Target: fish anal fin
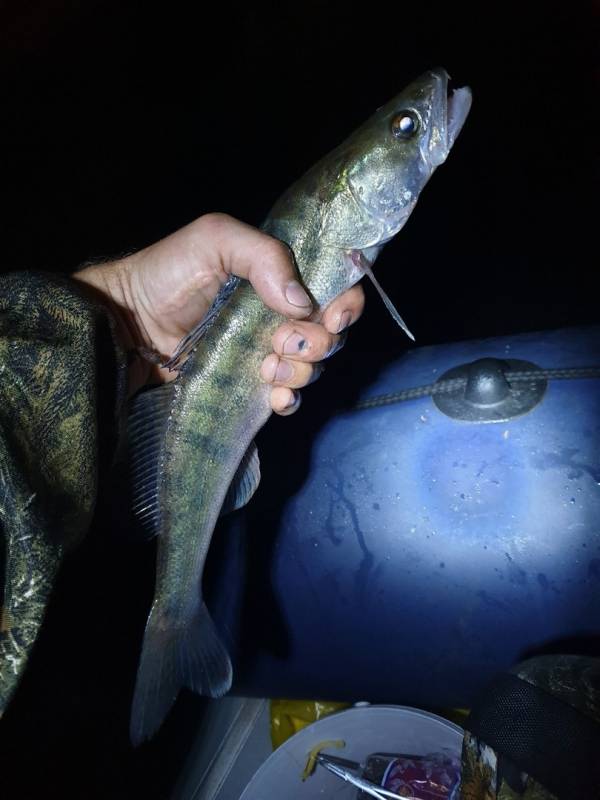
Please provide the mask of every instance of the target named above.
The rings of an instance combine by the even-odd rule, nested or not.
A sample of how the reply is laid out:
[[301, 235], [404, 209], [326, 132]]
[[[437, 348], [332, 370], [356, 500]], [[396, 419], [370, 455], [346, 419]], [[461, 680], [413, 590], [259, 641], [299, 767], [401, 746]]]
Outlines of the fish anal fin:
[[130, 406], [127, 424], [128, 451], [132, 492], [132, 506], [135, 515], [140, 522], [146, 536], [151, 537], [157, 534], [160, 526], [159, 487], [161, 450], [163, 445], [165, 430], [173, 398], [174, 387], [172, 383], [142, 392], [135, 397]]

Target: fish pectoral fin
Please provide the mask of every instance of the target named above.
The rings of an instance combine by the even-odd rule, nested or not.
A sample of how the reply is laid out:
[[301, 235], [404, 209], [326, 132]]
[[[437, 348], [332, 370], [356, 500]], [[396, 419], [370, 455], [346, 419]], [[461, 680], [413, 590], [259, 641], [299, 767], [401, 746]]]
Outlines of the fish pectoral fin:
[[224, 515], [240, 508], [247, 504], [258, 487], [261, 478], [260, 469], [260, 465], [256, 443], [252, 441], [242, 459], [230, 486], [221, 509], [221, 515]]
[[204, 602], [200, 598], [194, 613], [187, 619], [185, 625], [171, 624], [169, 618], [153, 605], [148, 619], [134, 695], [130, 727], [130, 740], [136, 746], [155, 735], [175, 701], [181, 688], [186, 687], [199, 694], [215, 698], [223, 696], [230, 689], [232, 680], [232, 668], [230, 659]]
[[402, 318], [389, 297], [381, 285], [376, 278], [373, 272], [370, 264], [366, 258], [360, 258], [360, 251], [356, 251], [358, 254], [360, 268], [369, 279], [380, 296], [383, 301], [385, 306], [394, 320], [411, 340], [415, 342], [415, 338]]
[[167, 420], [173, 398], [174, 385], [171, 383], [139, 393], [132, 401], [127, 422], [127, 441], [132, 489], [132, 504], [134, 513], [140, 522], [146, 536], [151, 537], [157, 534], [159, 529], [159, 513], [158, 490], [160, 455]]

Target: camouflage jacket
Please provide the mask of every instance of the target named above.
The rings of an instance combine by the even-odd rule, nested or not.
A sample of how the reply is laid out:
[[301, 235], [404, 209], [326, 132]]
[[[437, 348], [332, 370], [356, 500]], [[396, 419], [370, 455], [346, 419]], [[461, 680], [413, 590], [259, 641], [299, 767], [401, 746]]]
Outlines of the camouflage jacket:
[[0, 596], [0, 717], [18, 684], [39, 631], [55, 578], [63, 557], [86, 533], [94, 511], [99, 469], [110, 460], [118, 436], [117, 413], [124, 394], [125, 362], [113, 333], [115, 327], [106, 309], [85, 295], [78, 283], [57, 275], [24, 272], [0, 276], [0, 561], [2, 588]]

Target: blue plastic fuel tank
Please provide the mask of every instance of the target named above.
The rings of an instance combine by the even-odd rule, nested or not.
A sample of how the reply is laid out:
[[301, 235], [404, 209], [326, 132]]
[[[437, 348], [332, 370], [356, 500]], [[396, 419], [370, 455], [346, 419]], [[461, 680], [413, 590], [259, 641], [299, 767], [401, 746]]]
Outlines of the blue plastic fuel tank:
[[[210, 603], [235, 657], [235, 691], [252, 695], [388, 701], [428, 707], [469, 706], [475, 696], [496, 673], [539, 651], [570, 652], [598, 647], [600, 639], [600, 381], [599, 377], [550, 379], [530, 411], [499, 421], [458, 420], [440, 410], [431, 396], [333, 415], [312, 435], [306, 422], [307, 460], [294, 492], [280, 498], [272, 473], [283, 470], [293, 454], [263, 464], [263, 485], [249, 506], [222, 524], [211, 555], [212, 591]], [[401, 357], [361, 392], [361, 400], [435, 383], [448, 370], [482, 359], [523, 360], [545, 369], [600, 367], [600, 327], [587, 327], [419, 348]]]

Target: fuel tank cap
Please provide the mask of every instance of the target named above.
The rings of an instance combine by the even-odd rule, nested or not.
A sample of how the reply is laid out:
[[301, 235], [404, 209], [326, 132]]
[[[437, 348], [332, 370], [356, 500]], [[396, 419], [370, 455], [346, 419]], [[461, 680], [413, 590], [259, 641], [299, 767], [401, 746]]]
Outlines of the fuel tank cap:
[[[540, 367], [531, 362], [517, 359], [501, 359], [487, 357], [452, 368], [441, 376], [435, 384], [440, 390], [433, 392], [433, 400], [438, 409], [451, 418], [477, 423], [502, 422], [528, 413], [543, 399], [547, 386], [547, 380], [542, 376]], [[445, 382], [453, 381], [446, 387]]]

